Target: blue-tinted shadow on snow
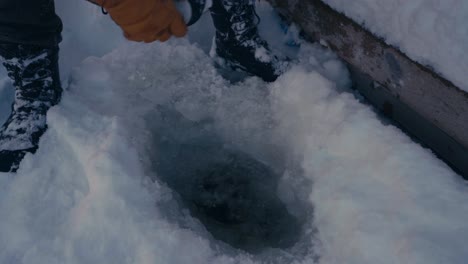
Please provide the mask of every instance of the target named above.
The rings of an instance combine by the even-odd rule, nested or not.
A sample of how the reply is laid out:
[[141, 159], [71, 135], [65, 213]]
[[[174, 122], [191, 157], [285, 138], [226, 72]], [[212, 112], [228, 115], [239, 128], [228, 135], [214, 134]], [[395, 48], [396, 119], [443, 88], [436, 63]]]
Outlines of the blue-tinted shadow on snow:
[[257, 253], [269, 248], [290, 248], [300, 239], [301, 231], [301, 222], [289, 212], [277, 195], [277, 187], [280, 177], [266, 165], [247, 154], [226, 144], [213, 130], [211, 120], [193, 122], [183, 117], [180, 113], [165, 107], [159, 107], [156, 115], [151, 118], [154, 125], [152, 129], [155, 141], [153, 145], [157, 152], [153, 166], [159, 179], [177, 193], [184, 207], [189, 209], [191, 215], [199, 220], [216, 240], [220, 240], [236, 248], [252, 253]]

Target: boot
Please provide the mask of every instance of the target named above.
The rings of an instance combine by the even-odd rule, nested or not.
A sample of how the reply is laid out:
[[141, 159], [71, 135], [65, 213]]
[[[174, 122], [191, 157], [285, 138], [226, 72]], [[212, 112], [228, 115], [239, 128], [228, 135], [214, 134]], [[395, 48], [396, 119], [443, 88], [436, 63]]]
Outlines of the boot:
[[259, 77], [268, 82], [275, 81], [279, 75], [283, 72], [287, 63], [278, 59], [271, 51], [266, 41], [259, 36], [258, 29], [259, 18], [255, 11], [255, 1], [247, 0], [214, 0], [210, 10], [216, 30], [215, 38], [211, 53], [212, 57], [221, 57], [231, 68], [240, 69], [248, 73]]
[[23, 157], [28, 153], [35, 153], [38, 147], [39, 139], [43, 135], [47, 128], [46, 119], [46, 114], [49, 108], [57, 104], [60, 100], [62, 91], [59, 74], [58, 65], [58, 47], [48, 48], [28, 45], [8, 44], [0, 44], [0, 54], [3, 58], [3, 64], [6, 68], [9, 76], [13, 81], [15, 89], [15, 100], [12, 106], [12, 111], [10, 116], [0, 130], [0, 172], [16, 172]]

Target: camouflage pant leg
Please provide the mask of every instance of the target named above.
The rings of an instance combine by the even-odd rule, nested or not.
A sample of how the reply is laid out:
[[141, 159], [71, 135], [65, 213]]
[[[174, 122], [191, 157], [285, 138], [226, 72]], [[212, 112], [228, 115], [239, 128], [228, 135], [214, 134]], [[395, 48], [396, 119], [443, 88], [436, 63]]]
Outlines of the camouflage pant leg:
[[0, 0], [0, 42], [7, 43], [13, 43], [29, 45], [35, 45], [47, 47], [56, 46], [61, 40], [62, 22], [55, 12], [54, 0]]

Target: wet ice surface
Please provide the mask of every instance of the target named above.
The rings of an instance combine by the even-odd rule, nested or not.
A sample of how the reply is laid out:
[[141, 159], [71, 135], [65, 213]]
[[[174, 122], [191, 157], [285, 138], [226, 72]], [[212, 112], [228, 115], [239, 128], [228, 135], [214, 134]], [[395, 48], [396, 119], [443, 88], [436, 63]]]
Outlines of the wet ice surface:
[[[1, 174], [0, 182], [0, 263], [360, 263], [463, 263], [468, 257], [464, 241], [468, 235], [468, 188], [461, 179], [429, 151], [416, 144], [394, 127], [383, 124], [372, 110], [358, 102], [348, 90], [350, 84], [345, 66], [332, 55], [315, 46], [303, 45], [299, 53], [300, 62], [273, 84], [267, 84], [254, 77], [234, 85], [221, 78], [204, 51], [185, 40], [177, 40], [164, 44], [123, 44], [102, 58], [92, 57], [85, 60], [72, 72], [62, 103], [50, 111], [48, 130], [36, 155], [27, 156], [17, 174]], [[62, 50], [72, 52], [68, 42]], [[224, 174], [224, 164], [233, 169]], [[236, 235], [250, 232], [251, 238]], [[261, 172], [247, 177], [252, 170]], [[71, 69], [71, 63], [63, 67]]]

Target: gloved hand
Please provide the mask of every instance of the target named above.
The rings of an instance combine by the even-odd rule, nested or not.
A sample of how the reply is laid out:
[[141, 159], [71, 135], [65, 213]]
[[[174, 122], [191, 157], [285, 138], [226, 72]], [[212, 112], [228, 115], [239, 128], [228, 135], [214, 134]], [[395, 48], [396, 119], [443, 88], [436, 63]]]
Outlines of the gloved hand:
[[137, 41], [152, 42], [157, 40], [162, 41], [166, 41], [172, 36], [181, 37], [185, 35], [187, 31], [187, 27], [181, 15], [177, 10], [172, 0], [93, 0], [98, 4], [105, 8], [111, 17], [122, 29], [126, 38], [133, 41]]

